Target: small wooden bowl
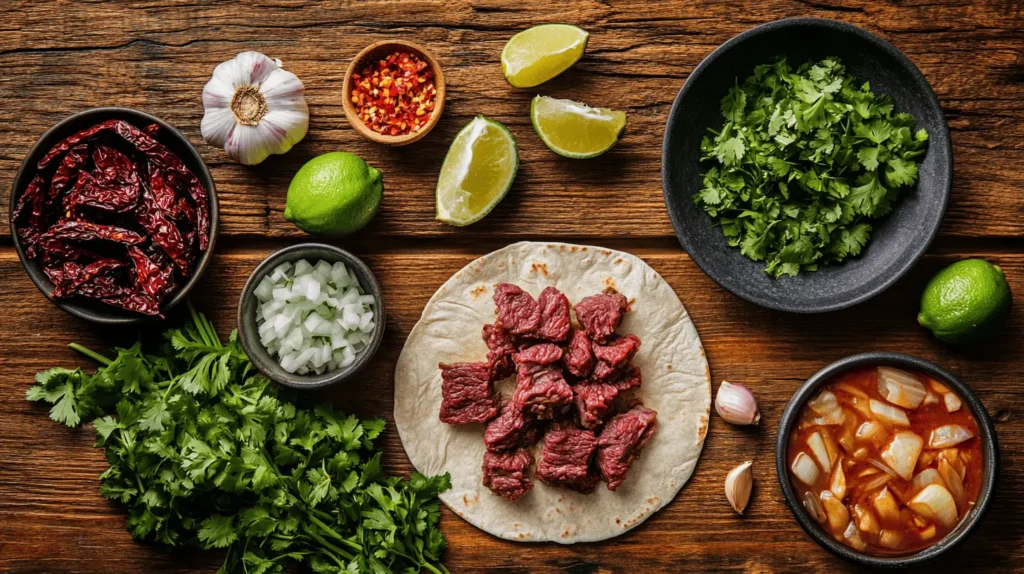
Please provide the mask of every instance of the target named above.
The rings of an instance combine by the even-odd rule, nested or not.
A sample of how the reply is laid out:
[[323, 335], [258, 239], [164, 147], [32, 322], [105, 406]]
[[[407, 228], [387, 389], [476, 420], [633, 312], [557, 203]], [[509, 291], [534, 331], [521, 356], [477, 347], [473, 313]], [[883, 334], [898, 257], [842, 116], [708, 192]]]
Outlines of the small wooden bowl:
[[[401, 40], [388, 40], [373, 43], [365, 48], [352, 59], [345, 74], [342, 96], [345, 114], [352, 127], [362, 136], [374, 142], [392, 146], [404, 146], [419, 140], [432, 130], [439, 120], [444, 108], [446, 89], [443, 72], [437, 59], [423, 47], [413, 42]], [[351, 100], [352, 76], [355, 71], [362, 69], [365, 62], [371, 58], [380, 58], [398, 51], [405, 51], [414, 54], [426, 62], [433, 72], [436, 91], [435, 106], [427, 123], [418, 131], [409, 134], [394, 136], [384, 135], [372, 130], [364, 124]]]

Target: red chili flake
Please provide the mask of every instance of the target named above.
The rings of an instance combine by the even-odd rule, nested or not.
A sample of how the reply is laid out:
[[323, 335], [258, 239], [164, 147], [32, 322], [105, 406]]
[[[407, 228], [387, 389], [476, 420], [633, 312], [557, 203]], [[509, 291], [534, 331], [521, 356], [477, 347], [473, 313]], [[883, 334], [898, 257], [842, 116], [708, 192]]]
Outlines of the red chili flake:
[[437, 95], [433, 71], [428, 68], [428, 64], [416, 55], [405, 52], [396, 52], [366, 66], [361, 72], [353, 73], [351, 99], [362, 122], [372, 130], [381, 134], [395, 136], [413, 133], [421, 129], [427, 124], [434, 109]]

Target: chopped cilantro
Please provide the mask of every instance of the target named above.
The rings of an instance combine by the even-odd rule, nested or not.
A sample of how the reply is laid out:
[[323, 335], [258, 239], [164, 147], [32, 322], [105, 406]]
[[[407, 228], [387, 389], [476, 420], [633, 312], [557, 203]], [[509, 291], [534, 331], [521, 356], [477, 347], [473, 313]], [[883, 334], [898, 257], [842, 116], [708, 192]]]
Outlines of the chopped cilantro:
[[100, 477], [101, 495], [127, 508], [126, 527], [134, 538], [173, 547], [194, 546], [205, 549], [228, 549], [220, 573], [283, 573], [300, 564], [317, 573], [447, 572], [440, 559], [448, 543], [438, 528], [440, 514], [437, 495], [451, 487], [448, 474], [429, 478], [414, 472], [407, 481], [383, 473], [380, 454], [372, 444], [385, 428], [383, 419], [360, 420], [323, 404], [308, 407], [254, 372], [234, 333], [224, 346], [207, 319], [193, 310], [190, 323], [165, 334], [170, 342], [158, 354], [145, 354], [140, 344], [118, 351], [114, 361], [75, 344], [70, 346], [103, 364], [96, 373], [56, 368], [39, 373], [26, 398], [51, 404], [50, 417], [70, 427], [91, 419], [110, 466]]
[[909, 114], [895, 113], [890, 98], [874, 94], [867, 83], [859, 85], [836, 57], [806, 63], [793, 71], [784, 59], [756, 67], [752, 76], [730, 89], [720, 104], [725, 123], [720, 130], [702, 138], [702, 160], [710, 164], [703, 178], [703, 188], [694, 194], [693, 201], [710, 215], [733, 247], [739, 247], [743, 256], [765, 263], [765, 271], [773, 277], [798, 274], [860, 254], [871, 235], [871, 221], [889, 214], [903, 189], [914, 185], [918, 178], [918, 162], [926, 150], [928, 134], [922, 129], [914, 132], [914, 120]]

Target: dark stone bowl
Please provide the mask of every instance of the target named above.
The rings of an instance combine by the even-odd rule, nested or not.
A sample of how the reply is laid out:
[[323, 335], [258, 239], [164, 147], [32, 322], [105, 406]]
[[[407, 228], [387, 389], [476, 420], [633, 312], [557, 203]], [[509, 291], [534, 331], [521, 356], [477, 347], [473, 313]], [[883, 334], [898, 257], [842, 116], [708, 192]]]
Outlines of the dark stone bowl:
[[[881, 293], [907, 272], [927, 248], [939, 228], [950, 193], [953, 171], [950, 137], [940, 104], [925, 78], [910, 60], [889, 43], [850, 24], [814, 18], [795, 18], [768, 23], [739, 34], [716, 49], [694, 70], [677, 96], [668, 119], [663, 146], [663, 189], [668, 211], [680, 242], [695, 263], [720, 286], [740, 297], [767, 308], [798, 313], [826, 312], [852, 306]], [[872, 224], [874, 228], [870, 242], [859, 256], [794, 277], [774, 279], [763, 272], [763, 262], [753, 262], [728, 245], [720, 229], [713, 227], [711, 218], [692, 202], [693, 194], [703, 188], [700, 143], [709, 128], [720, 129], [724, 121], [718, 106], [730, 87], [749, 76], [756, 65], [773, 62], [777, 56], [786, 56], [792, 65], [836, 55], [857, 79], [870, 82], [873, 92], [892, 97], [897, 111], [910, 113], [929, 134], [929, 148], [919, 167], [920, 181], [914, 190], [904, 191], [892, 214]]]
[[[308, 390], [317, 389], [337, 384], [353, 377], [370, 361], [377, 351], [383, 339], [386, 323], [386, 315], [382, 291], [370, 269], [358, 258], [349, 252], [331, 245], [316, 243], [303, 243], [284, 248], [266, 258], [250, 275], [243, 289], [238, 305], [238, 329], [241, 345], [257, 369], [271, 380], [288, 387]], [[279, 265], [285, 262], [293, 262], [304, 258], [314, 265], [319, 259], [332, 263], [340, 261], [354, 274], [365, 293], [372, 294], [375, 300], [375, 327], [369, 343], [356, 357], [350, 365], [318, 375], [301, 375], [289, 373], [282, 368], [277, 359], [273, 358], [260, 341], [256, 318], [257, 300], [254, 292], [261, 279], [270, 273]]]
[[[903, 354], [872, 352], [846, 357], [827, 366], [807, 380], [791, 399], [781, 417], [776, 440], [775, 457], [777, 476], [787, 503], [801, 527], [819, 544], [835, 555], [860, 565], [876, 568], [903, 568], [930, 561], [945, 553], [968, 538], [982, 520], [994, 498], [999, 469], [999, 448], [994, 426], [982, 403], [969, 387], [947, 371], [926, 360]], [[861, 553], [838, 542], [829, 534], [807, 513], [790, 482], [787, 460], [788, 438], [796, 423], [804, 403], [814, 395], [819, 387], [845, 372], [870, 366], [888, 366], [925, 373], [954, 390], [970, 410], [977, 423], [984, 457], [983, 482], [975, 505], [952, 532], [935, 544], [917, 553], [899, 556], [879, 557]]]
[[[91, 109], [69, 116], [48, 130], [29, 151], [14, 179], [11, 192], [9, 213], [13, 213], [18, 198], [36, 174], [35, 164], [56, 144], [72, 134], [110, 119], [121, 119], [141, 129], [155, 123], [161, 126], [156, 139], [177, 155], [196, 176], [206, 189], [210, 218], [209, 244], [206, 251], [201, 254], [191, 277], [164, 302], [160, 310], [165, 313], [182, 302], [197, 283], [210, 262], [218, 232], [218, 201], [212, 177], [200, 155], [187, 139], [170, 124], [151, 115], [130, 108], [108, 107]], [[82, 297], [59, 299], [50, 296], [54, 286], [43, 272], [38, 262], [28, 259], [23, 244], [11, 224], [11, 234], [15, 249], [27, 274], [40, 291], [56, 306], [73, 315], [100, 324], [126, 326], [152, 321], [154, 317], [137, 314]]]

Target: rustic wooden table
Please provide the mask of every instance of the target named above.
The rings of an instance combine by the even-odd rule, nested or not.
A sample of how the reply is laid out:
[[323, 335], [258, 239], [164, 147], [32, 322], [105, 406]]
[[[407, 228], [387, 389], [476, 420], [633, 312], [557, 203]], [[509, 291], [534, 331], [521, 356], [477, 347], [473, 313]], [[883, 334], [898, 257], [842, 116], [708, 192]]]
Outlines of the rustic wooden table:
[[[567, 240], [627, 250], [647, 260], [675, 288], [695, 321], [709, 358], [714, 381], [741, 381], [756, 391], [764, 413], [760, 429], [732, 428], [714, 416], [700, 465], [676, 500], [640, 527], [610, 542], [571, 546], [514, 544], [485, 535], [446, 510], [442, 527], [451, 544], [445, 561], [453, 572], [625, 572], [713, 570], [816, 571], [851, 569], [805, 536], [783, 502], [773, 463], [774, 428], [791, 393], [817, 369], [840, 357], [867, 350], [906, 352], [936, 361], [973, 386], [995, 420], [1001, 444], [1002, 468], [998, 493], [988, 517], [972, 539], [942, 562], [958, 569], [1017, 569], [1024, 558], [1024, 356], [1024, 10], [1018, 0], [891, 2], [860, 0], [736, 3], [687, 2], [516, 2], [496, 0], [333, 3], [278, 0], [264, 7], [181, 1], [95, 2], [7, 1], [0, 43], [0, 134], [0, 211], [6, 223], [10, 183], [25, 154], [42, 132], [65, 116], [94, 106], [121, 105], [147, 111], [176, 125], [198, 147], [214, 174], [222, 212], [217, 254], [194, 299], [224, 333], [234, 326], [236, 301], [246, 276], [268, 253], [307, 237], [282, 218], [286, 187], [297, 168], [316, 154], [343, 148], [383, 169], [386, 193], [380, 213], [366, 231], [336, 243], [364, 257], [383, 285], [390, 315], [385, 344], [361, 383], [324, 394], [338, 406], [361, 415], [391, 415], [393, 368], [403, 342], [431, 293], [469, 260], [518, 239]], [[942, 101], [953, 136], [956, 175], [953, 194], [940, 236], [914, 270], [886, 293], [853, 309], [821, 316], [784, 315], [755, 307], [725, 292], [703, 274], [677, 245], [662, 200], [659, 156], [666, 113], [691, 70], [717, 45], [753, 25], [799, 14], [850, 21], [893, 42], [923, 71]], [[47, 419], [46, 410], [23, 399], [34, 373], [55, 365], [86, 364], [65, 346], [70, 340], [101, 348], [134, 340], [136, 333], [107, 329], [73, 318], [47, 303], [22, 271], [5, 225], [0, 238], [0, 569], [11, 572], [212, 572], [220, 564], [217, 555], [187, 552], [174, 555], [130, 541], [121, 510], [99, 497], [97, 476], [106, 466], [91, 429], [71, 431]], [[280, 59], [305, 82], [312, 117], [309, 134], [294, 150], [250, 169], [229, 162], [221, 151], [200, 142], [201, 90], [216, 64], [250, 48]], [[574, 22], [592, 33], [587, 55], [570, 72], [539, 89], [543, 93], [626, 110], [631, 124], [623, 141], [598, 161], [572, 161], [551, 154], [534, 134], [527, 113], [534, 90], [513, 90], [501, 78], [498, 53], [512, 33], [541, 22]], [[413, 39], [431, 48], [443, 62], [450, 89], [441, 125], [417, 145], [391, 150], [364, 141], [345, 123], [340, 97], [345, 66], [359, 48], [387, 36]], [[477, 113], [504, 122], [518, 138], [522, 165], [510, 195], [486, 220], [462, 230], [435, 223], [433, 191], [442, 158], [456, 131]], [[1011, 319], [991, 344], [971, 351], [953, 350], [933, 340], [914, 321], [923, 283], [940, 267], [966, 256], [982, 256], [1003, 266], [1017, 299]], [[723, 496], [722, 483], [728, 467], [753, 458], [756, 493], [745, 517], [734, 515]], [[389, 429], [384, 438], [388, 471], [405, 474], [411, 469], [395, 431]]]

